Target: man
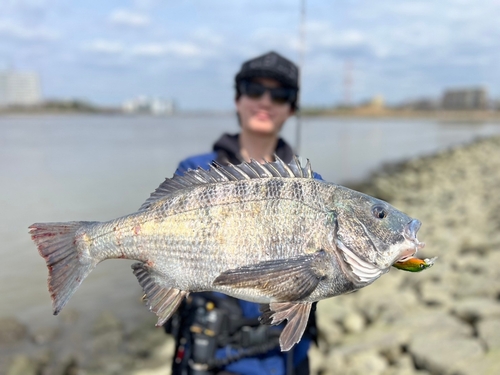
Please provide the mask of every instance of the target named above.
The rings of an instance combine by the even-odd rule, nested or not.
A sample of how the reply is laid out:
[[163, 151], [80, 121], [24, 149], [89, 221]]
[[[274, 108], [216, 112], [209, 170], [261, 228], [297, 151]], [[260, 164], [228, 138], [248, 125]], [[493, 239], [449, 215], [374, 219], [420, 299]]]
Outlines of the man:
[[[280, 351], [278, 343], [280, 328], [260, 325], [257, 319], [260, 314], [258, 304], [240, 300], [217, 293], [201, 293], [193, 295], [174, 317], [168, 330], [176, 337], [176, 350], [172, 370], [172, 374], [220, 374], [269, 375], [290, 374], [300, 375], [310, 373], [307, 354], [311, 341], [315, 339], [315, 331], [314, 310], [303, 338], [290, 352], [284, 353]], [[279, 133], [285, 122], [297, 110], [298, 84], [298, 67], [294, 64], [274, 51], [244, 62], [235, 78], [236, 93], [235, 102], [241, 133], [233, 135], [225, 134], [214, 144], [212, 152], [191, 157], [181, 161], [176, 173], [181, 175], [190, 169], [201, 167], [207, 170], [214, 160], [221, 164], [236, 164], [253, 159], [262, 162], [274, 160], [275, 154], [287, 163], [292, 160], [294, 153], [291, 147], [279, 137]]]

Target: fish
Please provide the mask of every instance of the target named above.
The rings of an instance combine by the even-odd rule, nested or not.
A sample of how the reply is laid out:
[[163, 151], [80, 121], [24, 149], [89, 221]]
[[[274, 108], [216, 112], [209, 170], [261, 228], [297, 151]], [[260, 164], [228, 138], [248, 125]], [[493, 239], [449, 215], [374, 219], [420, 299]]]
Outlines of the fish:
[[48, 268], [48, 287], [52, 302], [54, 315], [58, 314], [88, 274], [102, 261], [110, 259], [135, 259], [132, 270], [143, 290], [147, 307], [158, 316], [157, 326], [161, 326], [171, 317], [185, 298], [192, 292], [214, 291], [245, 300], [262, 304], [261, 323], [276, 325], [286, 321], [279, 340], [282, 352], [290, 350], [302, 337], [314, 302], [355, 291], [368, 286], [388, 271], [397, 261], [414, 256], [424, 245], [416, 236], [422, 223], [381, 200], [330, 182], [316, 179], [309, 160], [304, 166], [296, 157], [288, 165], [276, 156], [274, 161], [261, 164], [254, 160], [237, 165], [222, 165], [215, 163], [207, 171], [201, 168], [168, 178], [154, 191], [138, 211], [109, 221], [81, 221], [46, 223], [35, 223], [29, 227], [29, 232]]
[[412, 257], [408, 257], [410, 258], [400, 260], [394, 263], [393, 266], [398, 269], [407, 271], [412, 272], [420, 272], [433, 266], [438, 257], [428, 258], [423, 260], [418, 258]]

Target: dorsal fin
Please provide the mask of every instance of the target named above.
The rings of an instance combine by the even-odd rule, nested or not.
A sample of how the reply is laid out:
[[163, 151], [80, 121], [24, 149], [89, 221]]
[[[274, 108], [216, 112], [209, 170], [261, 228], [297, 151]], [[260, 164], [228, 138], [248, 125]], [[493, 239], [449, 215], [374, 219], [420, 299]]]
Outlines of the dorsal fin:
[[314, 178], [313, 172], [309, 160], [304, 168], [296, 156], [288, 165], [276, 155], [274, 155], [276, 161], [261, 164], [253, 159], [249, 162], [244, 162], [238, 165], [234, 165], [230, 164], [226, 166], [213, 162], [208, 171], [200, 167], [195, 170], [188, 170], [183, 176], [175, 175], [171, 178], [166, 178], [164, 182], [157, 188], [140, 208], [139, 211], [148, 209], [152, 203], [179, 190], [189, 187], [214, 183], [278, 177], [287, 178]]

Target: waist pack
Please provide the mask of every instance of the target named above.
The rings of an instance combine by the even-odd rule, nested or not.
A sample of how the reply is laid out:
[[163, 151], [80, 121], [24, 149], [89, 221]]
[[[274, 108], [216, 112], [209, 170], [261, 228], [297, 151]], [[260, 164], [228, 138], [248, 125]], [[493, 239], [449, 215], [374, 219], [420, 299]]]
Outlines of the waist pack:
[[[192, 293], [165, 326], [166, 332], [174, 336], [176, 343], [176, 348], [172, 368], [172, 375], [203, 375], [216, 374], [220, 368], [239, 359], [265, 353], [279, 346], [279, 337], [282, 327], [261, 325], [257, 318], [248, 318], [244, 316], [237, 299], [216, 293]], [[233, 349], [230, 354], [224, 358], [214, 358], [217, 349], [229, 346]]]

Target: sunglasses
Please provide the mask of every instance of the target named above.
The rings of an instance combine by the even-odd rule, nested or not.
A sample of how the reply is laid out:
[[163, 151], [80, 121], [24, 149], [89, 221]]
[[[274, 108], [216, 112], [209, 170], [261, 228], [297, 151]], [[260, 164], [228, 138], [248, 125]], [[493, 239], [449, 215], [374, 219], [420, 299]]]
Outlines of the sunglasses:
[[279, 87], [275, 88], [271, 88], [263, 85], [259, 83], [253, 82], [244, 81], [240, 83], [239, 88], [242, 95], [245, 95], [253, 99], [257, 99], [263, 96], [266, 91], [269, 91], [271, 98], [272, 102], [278, 104], [293, 103], [297, 96], [297, 90], [289, 88]]

